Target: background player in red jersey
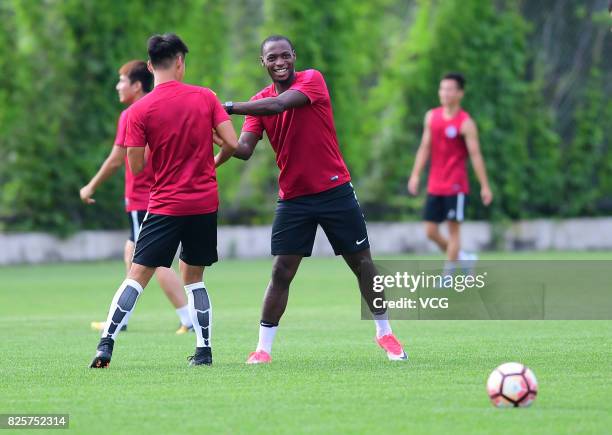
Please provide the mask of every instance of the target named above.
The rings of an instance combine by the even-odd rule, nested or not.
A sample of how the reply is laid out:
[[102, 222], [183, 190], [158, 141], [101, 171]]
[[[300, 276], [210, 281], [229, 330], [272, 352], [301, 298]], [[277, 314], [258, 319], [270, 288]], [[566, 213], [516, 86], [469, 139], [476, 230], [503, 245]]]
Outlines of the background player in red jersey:
[[[219, 202], [215, 168], [230, 159], [238, 145], [236, 135], [230, 120], [214, 92], [207, 88], [182, 83], [185, 71], [185, 57], [189, 49], [176, 34], [153, 35], [148, 41], [149, 67], [154, 76], [154, 90], [129, 107], [126, 141], [129, 168], [136, 176], [145, 168], [145, 146], [150, 149], [147, 163], [151, 166], [154, 177], [147, 210], [136, 244], [132, 264], [126, 278], [117, 290], [110, 306], [105, 328], [90, 368], [103, 368], [109, 366], [116, 337], [157, 267], [170, 267], [180, 244], [180, 267], [188, 299], [189, 310], [196, 337], [196, 352], [190, 359], [190, 365], [212, 365], [211, 339], [212, 319], [212, 306], [203, 279], [204, 268], [217, 262], [217, 213]], [[213, 128], [224, 142], [221, 151], [215, 156], [213, 152]]]
[[[153, 182], [153, 174], [150, 165], [146, 165], [143, 172], [134, 177], [127, 163], [127, 151], [125, 145], [125, 139], [127, 123], [127, 108], [121, 114], [118, 122], [116, 136], [113, 147], [108, 156], [90, 182], [79, 190], [81, 199], [85, 204], [94, 204], [95, 200], [92, 197], [99, 186], [125, 164], [125, 206], [129, 222], [130, 235], [124, 246], [124, 260], [127, 273], [130, 269], [136, 240], [148, 206], [150, 188]], [[152, 90], [153, 80], [153, 75], [148, 71], [146, 61], [134, 60], [123, 65], [119, 70], [119, 78], [116, 88], [120, 102], [128, 107]], [[186, 333], [192, 326], [187, 304], [186, 296], [181, 283], [176, 273], [171, 268], [159, 267], [156, 272], [156, 277], [161, 287], [170, 301], [174, 306], [180, 321], [180, 326], [176, 333], [180, 335]], [[91, 322], [92, 328], [100, 331], [104, 330], [105, 322]], [[123, 329], [127, 328], [128, 317]]]
[[[261, 46], [261, 65], [266, 68], [273, 83], [252, 97], [250, 102], [225, 104], [228, 113], [247, 115], [235, 156], [247, 160], [265, 131], [275, 152], [279, 170], [279, 198], [272, 230], [271, 248], [274, 261], [271, 280], [267, 288], [263, 305], [258, 344], [255, 352], [250, 354], [247, 364], [270, 363], [271, 348], [279, 321], [287, 305], [289, 288], [303, 257], [311, 255], [317, 227], [321, 225], [337, 256], [341, 254], [358, 279], [361, 293], [374, 316], [377, 342], [392, 360], [406, 360], [407, 356], [398, 340], [393, 334], [385, 311], [373, 308], [372, 278], [377, 273], [371, 257], [365, 220], [350, 181], [350, 176], [340, 152], [336, 135], [330, 98], [324, 78], [320, 72], [312, 69], [296, 72], [294, 66], [296, 56], [292, 43], [285, 37], [277, 35], [265, 39]], [[224, 143], [217, 137], [217, 143]]]
[[[412, 171], [408, 181], [408, 190], [413, 196], [418, 194], [421, 173], [428, 160], [431, 159], [424, 216], [427, 237], [436, 243], [447, 256], [446, 271], [453, 272], [456, 260], [469, 261], [477, 259], [475, 255], [461, 251], [460, 226], [465, 216], [466, 197], [469, 192], [469, 187], [466, 161], [469, 156], [481, 187], [480, 195], [484, 205], [488, 206], [492, 201], [493, 197], [488, 180], [484, 161], [480, 149], [477, 127], [467, 112], [461, 108], [461, 101], [464, 95], [465, 79], [460, 73], [449, 73], [442, 78], [439, 88], [440, 107], [428, 111], [425, 117], [423, 134]], [[449, 237], [445, 238], [439, 231], [439, 224], [445, 221], [448, 223]]]

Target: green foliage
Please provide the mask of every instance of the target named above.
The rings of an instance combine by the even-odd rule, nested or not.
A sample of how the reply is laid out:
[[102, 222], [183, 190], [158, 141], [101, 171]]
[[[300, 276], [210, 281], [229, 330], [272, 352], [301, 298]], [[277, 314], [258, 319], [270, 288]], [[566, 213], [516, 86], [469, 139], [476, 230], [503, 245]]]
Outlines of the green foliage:
[[[541, 159], [546, 162], [545, 169], [556, 174], [558, 158], [554, 156], [558, 140], [551, 130], [550, 119], [539, 114], [544, 107], [537, 87], [525, 78], [528, 51], [526, 45], [528, 26], [513, 5], [500, 10], [493, 3], [474, 0], [459, 2], [420, 2], [412, 28], [398, 43], [387, 72], [373, 93], [375, 102], [365, 134], [383, 142], [370, 165], [373, 169], [363, 186], [368, 204], [375, 214], [381, 201], [396, 210], [383, 210], [399, 216], [407, 206], [415, 213], [422, 202], [405, 199], [405, 184], [422, 134], [424, 113], [437, 104], [436, 93], [440, 77], [448, 71], [461, 71], [467, 79], [465, 106], [479, 125], [481, 144], [496, 199], [490, 211], [480, 205], [478, 184], [472, 176], [472, 217], [523, 217], [531, 202], [529, 168], [536, 172]], [[543, 179], [546, 190], [550, 181]], [[382, 118], [383, 124], [375, 122]]]
[[[612, 115], [610, 73], [608, 26], [596, 0], [590, 0], [578, 8], [560, 8], [551, 0], [536, 2], [462, 0], [442, 1], [355, 0], [289, 2], [281, 0], [178, 0], [174, 2], [59, 0], [36, 2], [9, 0], [0, 2], [0, 68], [0, 228], [15, 230], [43, 230], [66, 234], [81, 228], [123, 228], [122, 176], [113, 177], [96, 193], [97, 205], [86, 207], [79, 202], [78, 190], [93, 175], [110, 149], [120, 108], [114, 88], [118, 67], [132, 58], [146, 58], [146, 39], [153, 33], [175, 31], [189, 44], [186, 81], [212, 88], [224, 100], [245, 101], [270, 82], [259, 62], [259, 42], [273, 32], [288, 35], [296, 45], [298, 69], [315, 68], [323, 72], [330, 90], [340, 144], [369, 220], [418, 219], [424, 196], [412, 198], [406, 194], [406, 180], [412, 166], [426, 111], [436, 105], [439, 76], [452, 69], [463, 72], [468, 80], [464, 104], [479, 126], [482, 149], [496, 197], [490, 209], [480, 205], [478, 185], [472, 174], [471, 218], [492, 218], [499, 221], [527, 217], [596, 215], [612, 210], [612, 150], [609, 143], [611, 124], [603, 121]], [[276, 197], [278, 171], [268, 142], [264, 139], [249, 162], [234, 160], [217, 171], [221, 195], [220, 217], [224, 223], [270, 223]], [[571, 52], [561, 53], [553, 38], [560, 37]], [[235, 127], [239, 128], [243, 118], [234, 116]]]
[[599, 201], [603, 199], [599, 186], [600, 178], [609, 178], [610, 160], [610, 154], [605, 148], [606, 139], [605, 135], [606, 124], [601, 116], [607, 109], [609, 114], [611, 104], [606, 99], [601, 91], [604, 84], [602, 75], [598, 68], [593, 68], [585, 92], [585, 97], [575, 113], [576, 121], [576, 132], [573, 141], [567, 145], [564, 162], [565, 173], [564, 182], [564, 192], [565, 196], [562, 209], [564, 215], [571, 216], [596, 213]]

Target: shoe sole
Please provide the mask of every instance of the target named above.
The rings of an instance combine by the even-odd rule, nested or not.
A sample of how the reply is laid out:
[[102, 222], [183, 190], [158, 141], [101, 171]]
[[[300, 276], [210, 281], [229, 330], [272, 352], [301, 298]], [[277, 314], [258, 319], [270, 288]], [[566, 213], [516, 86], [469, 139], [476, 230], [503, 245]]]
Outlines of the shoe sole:
[[246, 363], [248, 365], [268, 364], [269, 364], [273, 361], [269, 360], [271, 361], [251, 361], [247, 360]]
[[191, 362], [187, 365], [191, 367], [200, 366], [204, 366], [202, 365], [208, 366], [212, 366], [212, 361], [208, 362], [199, 362], [197, 363]]
[[392, 361], [406, 361], [408, 360], [408, 356], [404, 351], [402, 355], [395, 355], [388, 353], [387, 354], [389, 360]]

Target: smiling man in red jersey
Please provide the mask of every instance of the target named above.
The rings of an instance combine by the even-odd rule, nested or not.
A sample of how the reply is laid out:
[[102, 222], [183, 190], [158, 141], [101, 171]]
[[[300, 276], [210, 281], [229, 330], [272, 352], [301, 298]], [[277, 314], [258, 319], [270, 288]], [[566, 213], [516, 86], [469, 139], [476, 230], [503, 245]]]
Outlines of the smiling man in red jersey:
[[249, 102], [224, 104], [229, 114], [247, 115], [240, 137], [235, 157], [246, 160], [251, 156], [257, 143], [265, 131], [276, 154], [276, 161], [279, 168], [279, 198], [272, 230], [271, 250], [274, 257], [271, 280], [265, 293], [257, 347], [246, 362], [250, 364], [267, 363], [271, 361], [271, 349], [278, 325], [287, 305], [289, 288], [303, 257], [311, 256], [317, 227], [322, 227], [336, 254], [341, 255], [358, 278], [361, 294], [372, 312], [376, 325], [376, 340], [391, 360], [406, 360], [407, 356], [391, 329], [386, 311], [374, 309], [373, 277], [377, 274], [371, 257], [365, 220], [350, 180], [350, 176], [339, 149], [329, 93], [322, 74], [316, 70], [294, 71], [296, 54], [290, 39], [277, 35], [266, 38], [261, 45], [261, 62], [273, 82], [254, 96]]
[[[429, 159], [430, 167], [424, 216], [427, 237], [438, 245], [447, 257], [445, 272], [450, 273], [454, 272], [457, 261], [470, 263], [477, 259], [476, 255], [464, 252], [460, 247], [460, 225], [465, 217], [466, 198], [469, 192], [468, 174], [466, 164], [469, 156], [481, 187], [480, 196], [484, 205], [488, 206], [493, 199], [487, 176], [484, 160], [481, 153], [476, 124], [467, 112], [461, 108], [461, 102], [464, 95], [465, 78], [460, 73], [449, 73], [441, 79], [439, 89], [439, 97], [441, 106], [428, 111], [425, 117], [422, 139], [416, 155], [415, 161], [407, 186], [410, 194], [418, 195], [420, 175]], [[439, 231], [439, 225], [446, 221], [448, 225], [449, 237], [445, 238]]]
[[[124, 144], [127, 125], [127, 107], [121, 114], [119, 118], [114, 146], [106, 159], [90, 182], [80, 190], [80, 197], [85, 204], [94, 204], [95, 200], [92, 197], [99, 186], [125, 164], [125, 206], [129, 222], [130, 234], [124, 248], [124, 260], [127, 273], [130, 269], [136, 240], [148, 206], [150, 188], [153, 182], [153, 174], [150, 165], [145, 166], [143, 172], [134, 177], [127, 164], [127, 150]], [[123, 65], [119, 70], [119, 78], [116, 88], [120, 102], [128, 107], [152, 90], [153, 76], [148, 70], [146, 62], [138, 60], [133, 60]], [[186, 333], [192, 328], [192, 324], [183, 287], [176, 273], [171, 268], [159, 267], [156, 272], [156, 277], [161, 287], [170, 301], [174, 306], [180, 321], [180, 326], [176, 332], [178, 335]], [[91, 327], [96, 330], [103, 331], [105, 327], [105, 322], [92, 322]], [[127, 328], [128, 317], [123, 329]]]
[[[103, 368], [109, 366], [116, 337], [157, 268], [170, 266], [180, 244], [180, 267], [188, 300], [188, 306], [196, 337], [196, 351], [190, 358], [190, 365], [212, 365], [211, 339], [212, 308], [207, 290], [203, 281], [204, 268], [217, 262], [217, 212], [219, 203], [215, 169], [231, 157], [238, 145], [236, 135], [230, 120], [216, 96], [210, 89], [182, 83], [185, 71], [185, 58], [189, 49], [178, 36], [172, 33], [152, 36], [148, 41], [149, 69], [154, 74], [154, 90], [129, 107], [126, 141], [129, 168], [136, 176], [145, 168], [145, 146], [151, 150], [147, 160], [153, 171], [153, 180], [147, 212], [136, 243], [133, 261], [127, 277], [117, 290], [111, 303], [105, 329], [90, 368]], [[221, 151], [215, 156], [213, 152], [213, 128], [224, 142]]]

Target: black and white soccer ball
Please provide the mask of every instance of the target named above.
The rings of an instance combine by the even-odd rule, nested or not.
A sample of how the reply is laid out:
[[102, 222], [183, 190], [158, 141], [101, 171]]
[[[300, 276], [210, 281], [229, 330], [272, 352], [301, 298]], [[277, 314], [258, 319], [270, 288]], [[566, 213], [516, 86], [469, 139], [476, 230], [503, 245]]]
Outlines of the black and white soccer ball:
[[527, 407], [531, 405], [537, 397], [538, 385], [535, 375], [529, 368], [522, 364], [514, 362], [509, 362], [498, 366], [490, 375], [487, 381], [487, 391], [493, 405], [499, 408], [516, 407]]

